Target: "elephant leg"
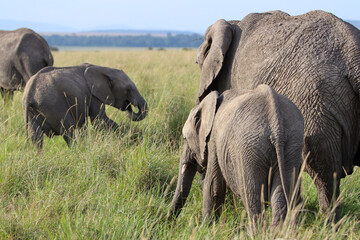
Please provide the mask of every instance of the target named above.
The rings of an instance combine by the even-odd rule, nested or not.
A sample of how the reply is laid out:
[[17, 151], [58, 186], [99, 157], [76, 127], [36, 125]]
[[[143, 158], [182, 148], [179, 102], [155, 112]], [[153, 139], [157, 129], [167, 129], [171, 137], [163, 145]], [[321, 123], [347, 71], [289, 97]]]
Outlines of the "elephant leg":
[[115, 131], [119, 128], [118, 124], [116, 123], [107, 116], [105, 110], [105, 104], [94, 104], [90, 107], [90, 111], [89, 113], [91, 121], [91, 122], [95, 127], [100, 128], [107, 129]]
[[273, 176], [272, 178], [271, 187], [271, 196], [272, 218], [272, 225], [275, 226], [285, 219], [287, 211], [287, 203], [282, 185], [279, 171], [276, 171]]
[[185, 203], [190, 191], [194, 177], [196, 173], [197, 166], [192, 163], [192, 159], [191, 152], [187, 144], [185, 143], [184, 148], [179, 165], [178, 181], [174, 196], [171, 204], [171, 208], [168, 214], [168, 218], [169, 220], [173, 219], [173, 216], [177, 217], [179, 214]]
[[301, 167], [302, 159], [302, 145], [299, 144], [299, 141], [294, 142], [289, 140], [287, 144], [293, 146], [285, 150], [285, 168], [286, 170], [285, 175], [287, 184], [289, 184], [289, 206], [289, 210], [293, 209], [301, 203], [301, 179], [299, 176]]
[[70, 149], [74, 143], [74, 136], [73, 131], [68, 131], [66, 135], [65, 133], [63, 136], [63, 138], [67, 144], [67, 145]]
[[[250, 235], [255, 235], [257, 231], [257, 226], [262, 220], [264, 216], [265, 203], [268, 201], [268, 191], [272, 190], [268, 188], [268, 179], [269, 169], [263, 165], [259, 163], [261, 161], [256, 161], [256, 164], [251, 164], [241, 165], [241, 169], [236, 172], [239, 172], [239, 176], [237, 176], [240, 188], [240, 196], [244, 204], [248, 214], [249, 220], [249, 231]], [[249, 156], [246, 158], [254, 160], [254, 156]], [[246, 156], [246, 154], [243, 155]]]
[[262, 209], [262, 201], [260, 200], [260, 196], [262, 195], [261, 191], [257, 191], [256, 193], [252, 190], [247, 187], [244, 193], [242, 195], [241, 193], [241, 198], [244, 202], [244, 204], [247, 210], [249, 219], [249, 224], [250, 230], [249, 228], [250, 235], [255, 235], [257, 231], [257, 227], [263, 218]]
[[208, 219], [211, 215], [212, 210], [214, 209], [215, 215], [215, 221], [221, 216], [222, 206], [225, 200], [226, 184], [224, 179], [217, 161], [216, 156], [209, 156], [208, 161], [208, 168], [207, 168], [203, 185], [203, 220]]
[[8, 101], [13, 100], [14, 92], [15, 91], [11, 90], [5, 89], [1, 87], [0, 90], [0, 91], [5, 103], [10, 102]]
[[32, 141], [38, 148], [38, 149], [42, 149], [43, 143], [43, 138], [44, 132], [41, 125], [36, 119], [29, 116], [27, 122], [27, 128], [29, 136]]
[[313, 179], [318, 192], [320, 213], [326, 213], [328, 216], [330, 221], [339, 221], [341, 216], [340, 211], [340, 206], [337, 201], [339, 196], [340, 190], [340, 176], [336, 174], [337, 164], [341, 158], [340, 154], [335, 149], [334, 145], [325, 138], [317, 141], [311, 138], [305, 138], [305, 146], [304, 153], [310, 152], [308, 159], [307, 171], [311, 177]]
[[66, 115], [64, 119], [61, 122], [61, 128], [60, 133], [67, 144], [70, 149], [74, 143], [75, 137], [76, 122], [75, 121], [70, 115]]
[[334, 221], [336, 222], [340, 220], [341, 216], [341, 210], [338, 202], [337, 202], [340, 192], [340, 178], [334, 175], [324, 174], [325, 176], [318, 175], [314, 182], [318, 192], [319, 197], [319, 201], [320, 213], [324, 213], [328, 216], [330, 221]]
[[109, 118], [108, 118], [106, 114], [101, 118], [98, 119], [101, 121], [101, 125], [99, 126], [103, 126], [108, 129], [113, 129], [111, 130], [116, 131], [119, 127], [119, 125]]

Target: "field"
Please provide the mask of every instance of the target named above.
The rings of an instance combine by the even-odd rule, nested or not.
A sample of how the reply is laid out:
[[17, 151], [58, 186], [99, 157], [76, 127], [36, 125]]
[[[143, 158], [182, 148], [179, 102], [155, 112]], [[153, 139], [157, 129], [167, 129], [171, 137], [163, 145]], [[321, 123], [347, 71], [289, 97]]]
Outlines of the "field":
[[[55, 66], [70, 66], [86, 62], [99, 65], [123, 69], [134, 82], [148, 103], [150, 110], [149, 115], [142, 122], [130, 122], [125, 113], [110, 107], [107, 110], [108, 115], [123, 127], [118, 132], [96, 131], [90, 125], [80, 133], [74, 146], [70, 150], [61, 137], [45, 138], [43, 151], [39, 152], [27, 139], [21, 107], [22, 92], [15, 93], [14, 101], [5, 104], [0, 99], [0, 239], [244, 239], [249, 238], [247, 230], [247, 215], [241, 201], [228, 192], [223, 214], [217, 224], [202, 224], [201, 218], [202, 201], [200, 185], [196, 176], [187, 202], [182, 212], [174, 222], [167, 221], [167, 213], [175, 188], [182, 143], [181, 128], [195, 102], [200, 72], [195, 62], [196, 50], [163, 50], [67, 51], [54, 52]], [[342, 220], [336, 225], [326, 223], [327, 217], [318, 213], [318, 205], [317, 192], [311, 179], [305, 173], [302, 187], [305, 207], [298, 218], [298, 225], [296, 229], [285, 227], [275, 230], [269, 228], [272, 211], [266, 210], [267, 217], [255, 239], [358, 239], [360, 235], [360, 174], [357, 167], [355, 173], [342, 180], [341, 187]]]

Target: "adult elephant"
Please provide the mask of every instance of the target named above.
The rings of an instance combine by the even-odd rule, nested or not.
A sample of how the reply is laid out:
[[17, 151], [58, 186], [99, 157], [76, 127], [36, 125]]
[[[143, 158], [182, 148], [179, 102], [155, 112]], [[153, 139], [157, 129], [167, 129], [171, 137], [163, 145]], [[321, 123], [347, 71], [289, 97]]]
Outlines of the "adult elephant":
[[253, 89], [260, 84], [268, 84], [281, 94], [286, 96], [296, 104], [303, 114], [305, 126], [303, 156], [309, 155], [307, 161], [306, 170], [313, 179], [318, 190], [320, 209], [321, 213], [335, 209], [335, 220], [340, 219], [340, 207], [334, 204], [334, 200], [339, 196], [339, 189], [340, 179], [353, 172], [353, 168], [360, 163], [359, 149], [360, 131], [359, 116], [360, 104], [359, 100], [360, 78], [360, 30], [329, 13], [321, 11], [314, 11], [298, 16], [292, 16], [280, 11], [250, 14], [240, 21], [231, 21], [219, 20], [207, 29], [204, 41], [197, 51], [197, 61], [201, 70], [200, 88], [197, 97], [197, 102], [201, 101], [205, 96], [213, 90], [221, 92], [229, 88]]
[[46, 66], [53, 66], [53, 57], [47, 43], [40, 35], [29, 29], [22, 28], [14, 31], [0, 31], [0, 89], [4, 98], [12, 98], [14, 90], [17, 90], [23, 88], [30, 77]]

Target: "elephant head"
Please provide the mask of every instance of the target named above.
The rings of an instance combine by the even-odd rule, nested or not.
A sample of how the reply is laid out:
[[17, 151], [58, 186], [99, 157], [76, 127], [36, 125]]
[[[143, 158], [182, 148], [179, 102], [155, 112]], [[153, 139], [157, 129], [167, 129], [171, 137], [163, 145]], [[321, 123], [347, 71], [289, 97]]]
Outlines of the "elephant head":
[[196, 171], [203, 173], [206, 171], [207, 163], [207, 145], [212, 128], [217, 107], [217, 102], [219, 95], [218, 91], [213, 91], [203, 99], [201, 103], [192, 109], [186, 122], [183, 127], [184, 149], [180, 161], [177, 186], [172, 203], [171, 216], [173, 215], [177, 216], [180, 212], [190, 191], [193, 179]]
[[209, 88], [210, 86], [218, 75], [223, 65], [225, 55], [231, 44], [233, 36], [233, 29], [231, 24], [224, 20], [221, 19], [217, 21], [207, 29], [204, 42], [202, 43], [197, 52], [197, 62], [201, 70], [201, 75], [199, 91], [197, 97], [197, 103], [203, 99], [211, 90]]
[[[147, 103], [141, 95], [137, 89], [135, 85], [127, 75], [121, 70], [111, 68], [96, 66], [89, 65], [86, 69], [84, 73], [85, 78], [92, 95], [94, 96], [102, 102], [117, 108], [123, 111], [127, 111], [129, 118], [133, 121], [139, 121], [145, 118], [147, 114], [148, 110]], [[138, 109], [138, 112], [134, 112], [131, 106], [132, 105]]]
[[9, 90], [13, 90], [23, 88], [30, 77], [46, 66], [53, 66], [53, 57], [46, 41], [41, 36], [29, 29], [22, 28], [15, 31], [3, 32], [1, 38], [1, 45], [6, 45], [6, 52], [1, 52], [0, 55], [2, 55], [0, 61], [3, 65], [2, 73], [0, 75], [4, 75], [1, 83], [2, 87]]

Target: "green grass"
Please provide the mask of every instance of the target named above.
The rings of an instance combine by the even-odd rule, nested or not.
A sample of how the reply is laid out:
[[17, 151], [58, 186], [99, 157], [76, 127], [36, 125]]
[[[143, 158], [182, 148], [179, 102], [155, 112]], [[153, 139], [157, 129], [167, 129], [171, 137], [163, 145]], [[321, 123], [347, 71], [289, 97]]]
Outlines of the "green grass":
[[[227, 194], [224, 212], [217, 224], [202, 224], [201, 218], [202, 200], [199, 181], [196, 177], [186, 205], [176, 221], [167, 222], [167, 212], [174, 192], [182, 143], [181, 138], [182, 126], [195, 102], [200, 71], [195, 63], [196, 51], [171, 50], [163, 51], [129, 50], [122, 51], [54, 52], [55, 66], [70, 66], [86, 62], [99, 65], [123, 69], [134, 82], [147, 101], [150, 109], [149, 115], [142, 122], [130, 122], [125, 113], [109, 107], [106, 113], [122, 127], [120, 132], [95, 131], [91, 126], [80, 132], [77, 144], [69, 150], [61, 137], [45, 138], [43, 151], [38, 153], [36, 149], [27, 139], [21, 107], [21, 93], [16, 93], [13, 101], [6, 105], [0, 100], [0, 239], [201, 239], [240, 239], [249, 238], [247, 230], [248, 219], [243, 204], [231, 194]], [[318, 214], [317, 192], [311, 179], [305, 174], [302, 187], [305, 204], [304, 210], [298, 219], [298, 227], [294, 229], [285, 227], [274, 232], [269, 227], [271, 212], [267, 211], [266, 225], [261, 226], [256, 239], [274, 239], [278, 238], [299, 239], [357, 239], [360, 234], [360, 181], [358, 168], [356, 172], [341, 181], [342, 214], [343, 218], [338, 226], [326, 224], [326, 217]]]

